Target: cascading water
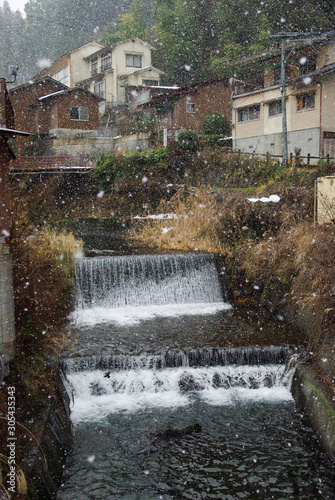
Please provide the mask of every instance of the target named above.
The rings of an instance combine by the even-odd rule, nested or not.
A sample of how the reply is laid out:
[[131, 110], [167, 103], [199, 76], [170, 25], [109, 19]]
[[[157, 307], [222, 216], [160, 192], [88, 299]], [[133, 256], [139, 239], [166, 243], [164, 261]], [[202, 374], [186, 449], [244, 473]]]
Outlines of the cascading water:
[[[71, 416], [74, 426], [74, 452], [67, 468], [59, 498], [65, 500], [82, 498], [143, 500], [264, 498], [269, 499], [300, 499], [333, 498], [335, 471], [314, 444], [310, 447], [311, 431], [303, 426], [300, 417], [296, 412], [290, 390], [292, 375], [292, 348], [280, 345], [280, 340], [296, 338], [290, 333], [285, 337], [282, 327], [268, 321], [244, 321], [227, 312], [231, 308], [221, 286], [213, 255], [154, 255], [123, 257], [80, 259], [77, 268], [77, 306], [73, 318], [76, 323], [79, 347], [62, 360], [62, 368], [72, 403]], [[272, 345], [253, 346], [265, 337], [271, 339]]]
[[197, 399], [216, 406], [231, 404], [237, 400], [260, 399], [271, 401], [291, 400], [290, 387], [293, 371], [289, 366], [291, 352], [289, 348], [253, 349], [191, 349], [155, 355], [128, 356], [124, 355], [101, 356], [63, 360], [62, 364], [73, 390], [74, 404], [72, 411], [72, 419], [75, 424], [84, 421], [95, 421], [103, 419], [110, 414], [122, 411], [138, 411], [142, 409], [156, 407], [180, 407], [191, 404]]
[[223, 293], [218, 278], [213, 254], [175, 254], [173, 255], [150, 255], [118, 257], [83, 258], [78, 260], [76, 268], [76, 287], [77, 299], [75, 316], [77, 323], [91, 323], [112, 321], [121, 324], [128, 324], [135, 323], [142, 319], [146, 319], [157, 316], [170, 316], [198, 314], [207, 314], [230, 308]]

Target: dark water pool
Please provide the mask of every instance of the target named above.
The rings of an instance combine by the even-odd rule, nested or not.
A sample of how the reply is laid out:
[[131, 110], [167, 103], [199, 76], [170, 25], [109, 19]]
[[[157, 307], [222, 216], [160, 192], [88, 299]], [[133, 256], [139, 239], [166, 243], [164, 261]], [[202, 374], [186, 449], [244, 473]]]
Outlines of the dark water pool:
[[[265, 499], [334, 499], [335, 469], [318, 447], [311, 430], [296, 411], [294, 401], [278, 402], [255, 401], [241, 402], [225, 406], [211, 406], [195, 399], [193, 404], [183, 408], [146, 410], [133, 413], [110, 414], [103, 422], [82, 423], [74, 429], [74, 452], [68, 464], [59, 499], [125, 499], [134, 500], [165, 499]], [[193, 422], [200, 422], [202, 431], [178, 438], [154, 440], [155, 433], [167, 426], [183, 428]]]

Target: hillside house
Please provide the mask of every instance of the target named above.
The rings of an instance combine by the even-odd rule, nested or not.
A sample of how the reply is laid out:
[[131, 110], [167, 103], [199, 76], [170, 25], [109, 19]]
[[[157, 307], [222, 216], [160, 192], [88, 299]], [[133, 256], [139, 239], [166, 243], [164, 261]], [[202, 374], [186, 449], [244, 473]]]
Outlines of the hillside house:
[[92, 42], [76, 49], [62, 56], [49, 67], [42, 71], [36, 78], [44, 77], [48, 75], [70, 87], [79, 86], [94, 93], [105, 101], [100, 106], [101, 112], [105, 108], [127, 104], [129, 100], [129, 92], [132, 87], [142, 85], [159, 85], [162, 71], [152, 66], [151, 57], [154, 48], [147, 43], [137, 38], [132, 38], [114, 44], [108, 47]]
[[19, 155], [25, 154], [30, 149], [42, 138], [43, 145], [41, 153], [50, 139], [64, 137], [68, 138], [89, 135], [97, 135], [99, 127], [99, 98], [90, 92], [78, 87], [70, 88], [66, 85], [48, 76], [43, 79], [30, 84], [21, 85], [10, 90], [10, 96], [14, 112], [15, 127], [32, 133], [32, 138], [18, 137], [16, 146]]
[[[317, 162], [316, 157], [335, 156], [335, 37], [324, 36], [312, 42], [290, 41], [285, 45], [287, 62], [286, 67], [286, 105], [288, 154], [295, 154], [296, 150], [300, 150], [301, 157], [306, 157], [309, 153]], [[252, 64], [260, 62], [265, 66], [264, 75], [264, 86], [246, 92], [244, 87], [236, 86], [233, 98], [232, 120], [233, 124], [233, 148], [248, 153], [282, 155], [282, 115], [280, 73], [280, 47], [245, 57]], [[242, 57], [236, 64], [245, 62]]]
[[145, 112], [154, 112], [158, 130], [161, 133], [166, 128], [168, 137], [177, 140], [179, 131], [184, 130], [192, 130], [201, 135], [204, 119], [209, 115], [215, 112], [225, 115], [230, 121], [231, 117], [231, 98], [232, 90], [228, 79], [223, 78], [210, 81], [193, 84], [178, 88], [174, 87], [166, 88], [155, 94], [150, 94], [148, 90], [144, 90], [136, 96], [138, 107]]

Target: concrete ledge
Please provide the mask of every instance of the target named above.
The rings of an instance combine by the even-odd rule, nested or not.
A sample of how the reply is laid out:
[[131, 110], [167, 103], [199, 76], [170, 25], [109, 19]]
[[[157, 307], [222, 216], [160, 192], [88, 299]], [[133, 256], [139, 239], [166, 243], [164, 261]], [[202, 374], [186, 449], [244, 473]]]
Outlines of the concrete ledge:
[[298, 367], [294, 378], [292, 388], [293, 397], [309, 418], [323, 446], [332, 459], [335, 460], [335, 395], [331, 394], [322, 381], [311, 367], [303, 366]]

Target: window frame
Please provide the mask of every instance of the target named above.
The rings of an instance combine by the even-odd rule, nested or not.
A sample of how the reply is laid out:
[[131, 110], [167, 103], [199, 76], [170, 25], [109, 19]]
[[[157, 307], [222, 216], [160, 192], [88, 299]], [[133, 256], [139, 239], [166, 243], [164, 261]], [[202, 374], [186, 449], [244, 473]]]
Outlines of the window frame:
[[[70, 106], [70, 120], [77, 121], [89, 121], [89, 108], [86, 106]], [[77, 110], [77, 116], [79, 117], [74, 117], [73, 114], [74, 110]], [[83, 116], [84, 114], [84, 118]]]
[[186, 101], [186, 113], [189, 114], [195, 114], [197, 110], [196, 109], [196, 104], [194, 102]]
[[[296, 96], [297, 104], [296, 110], [297, 112], [298, 113], [310, 110], [314, 110], [316, 106], [315, 107], [316, 101], [316, 92], [314, 91], [302, 94]], [[312, 104], [308, 104], [307, 99], [311, 98], [312, 96], [313, 100]]]
[[111, 68], [111, 54], [107, 54], [101, 57], [101, 72], [105, 71], [110, 68]]
[[98, 58], [97, 56], [91, 59], [91, 74], [92, 76], [96, 74], [98, 74]]
[[66, 84], [69, 80], [69, 70], [68, 66], [66, 66], [62, 68], [62, 69], [55, 73], [55, 80], [56, 80], [61, 83]]
[[[238, 109], [238, 123], [243, 123], [251, 121], [259, 120], [260, 118], [260, 104], [255, 104], [257, 105], [253, 105]], [[255, 117], [252, 116], [255, 111], [256, 113]], [[247, 118], [245, 119], [241, 119], [242, 116]]]
[[[104, 98], [105, 92], [105, 85], [103, 79], [102, 81], [96, 82], [94, 83], [93, 88], [93, 93], [99, 97]], [[96, 88], [97, 86], [97, 90]]]
[[[274, 117], [282, 115], [282, 104], [281, 100], [274, 100], [276, 101], [269, 102], [268, 105], [268, 116], [270, 117]], [[276, 108], [273, 110], [272, 112], [272, 108]]]
[[[130, 53], [126, 53], [126, 67], [142, 68], [142, 55], [140, 54]], [[139, 61], [139, 65], [134, 63], [137, 59]]]
[[151, 79], [143, 79], [142, 81], [142, 85], [145, 86], [159, 86], [159, 80], [155, 79], [149, 80]]

